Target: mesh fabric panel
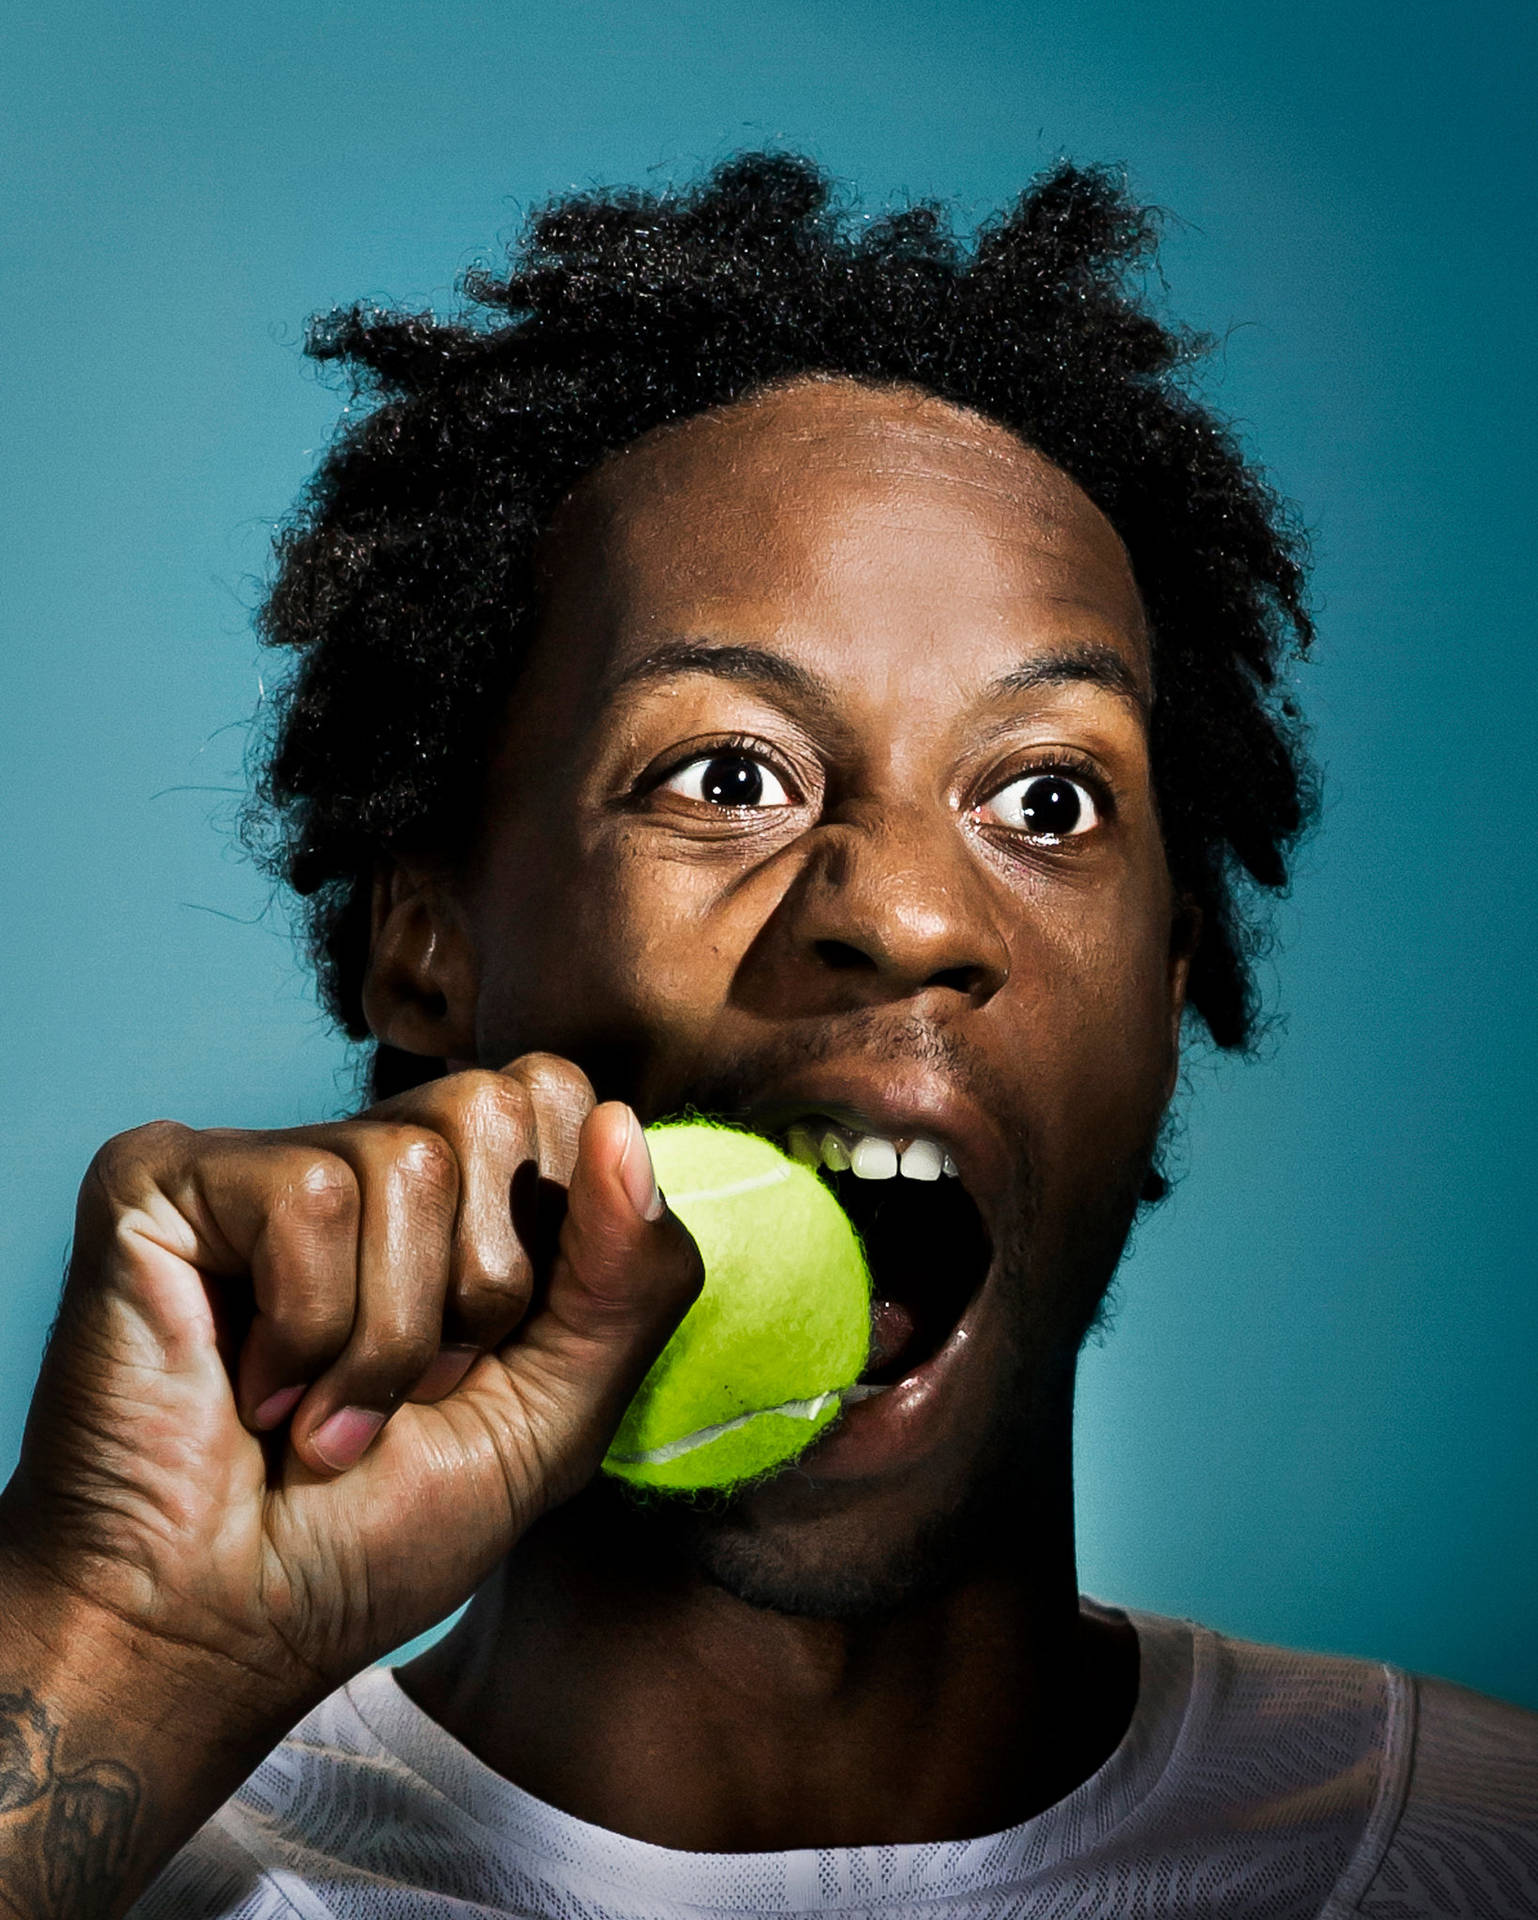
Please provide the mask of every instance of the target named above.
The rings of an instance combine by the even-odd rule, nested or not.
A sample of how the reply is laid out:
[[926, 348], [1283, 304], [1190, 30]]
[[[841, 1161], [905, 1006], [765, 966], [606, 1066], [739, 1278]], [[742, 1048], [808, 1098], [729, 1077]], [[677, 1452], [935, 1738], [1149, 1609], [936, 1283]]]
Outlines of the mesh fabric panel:
[[1339, 1920], [1356, 1913], [1378, 1920], [1515, 1920], [1538, 1915], [1538, 1718], [1432, 1681], [1418, 1684], [1379, 1665], [1260, 1647], [1156, 1616], [1132, 1615], [1142, 1656], [1138, 1705], [1124, 1741], [1091, 1779], [1043, 1814], [998, 1834], [952, 1842], [745, 1854], [690, 1854], [648, 1845], [571, 1818], [496, 1776], [411, 1703], [387, 1671], [369, 1672], [327, 1702], [283, 1743], [133, 1909], [132, 1920], [461, 1920], [519, 1915], [548, 1920], [695, 1920], [701, 1916], [833, 1914], [859, 1920]]

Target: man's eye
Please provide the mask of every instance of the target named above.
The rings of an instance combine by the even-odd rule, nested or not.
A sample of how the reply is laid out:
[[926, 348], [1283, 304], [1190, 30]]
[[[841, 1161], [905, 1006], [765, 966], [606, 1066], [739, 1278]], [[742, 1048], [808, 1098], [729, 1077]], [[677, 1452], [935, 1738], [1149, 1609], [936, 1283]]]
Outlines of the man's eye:
[[1093, 798], [1083, 785], [1058, 773], [1034, 773], [1023, 776], [998, 790], [979, 808], [979, 812], [1003, 826], [1041, 840], [1057, 840], [1084, 833], [1097, 824], [1099, 815]]
[[778, 807], [793, 804], [781, 780], [757, 758], [742, 752], [722, 752], [692, 760], [661, 783], [660, 789], [720, 808]]

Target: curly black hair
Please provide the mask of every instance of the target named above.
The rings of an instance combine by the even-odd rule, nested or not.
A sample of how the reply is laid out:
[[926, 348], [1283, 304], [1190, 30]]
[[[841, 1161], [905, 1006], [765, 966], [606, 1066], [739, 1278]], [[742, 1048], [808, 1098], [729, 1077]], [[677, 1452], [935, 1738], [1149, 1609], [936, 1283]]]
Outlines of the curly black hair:
[[[509, 275], [469, 274], [460, 319], [357, 306], [313, 324], [307, 352], [348, 372], [356, 399], [277, 547], [277, 572], [259, 619], [263, 638], [298, 659], [278, 704], [256, 793], [262, 856], [305, 900], [307, 932], [327, 1005], [349, 1035], [360, 1040], [372, 875], [389, 850], [453, 854], [474, 832], [487, 753], [504, 717], [537, 616], [534, 549], [558, 502], [607, 455], [655, 427], [728, 404], [789, 377], [832, 375], [920, 390], [996, 421], [1050, 458], [1101, 508], [1124, 542], [1150, 621], [1156, 696], [1151, 726], [1154, 779], [1173, 882], [1203, 916], [1188, 998], [1220, 1048], [1244, 1048], [1254, 1037], [1261, 895], [1286, 887], [1289, 856], [1311, 814], [1313, 788], [1297, 713], [1280, 688], [1286, 656], [1310, 644], [1301, 534], [1222, 422], [1187, 391], [1186, 373], [1208, 343], [1159, 321], [1140, 291], [1157, 224], [1110, 171], [1058, 165], [964, 246], [940, 207], [922, 203], [874, 220], [840, 209], [831, 182], [806, 158], [762, 152], [733, 159], [684, 192], [600, 191], [557, 200], [533, 217]], [[376, 1095], [422, 1073], [380, 1048], [372, 1072]]]

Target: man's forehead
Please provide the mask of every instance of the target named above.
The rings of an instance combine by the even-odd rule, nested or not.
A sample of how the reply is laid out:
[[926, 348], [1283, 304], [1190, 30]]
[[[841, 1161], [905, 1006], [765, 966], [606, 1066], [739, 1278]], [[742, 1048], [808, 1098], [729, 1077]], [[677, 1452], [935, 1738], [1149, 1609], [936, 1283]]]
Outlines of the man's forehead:
[[611, 661], [647, 651], [663, 633], [707, 631], [716, 622], [769, 634], [808, 624], [835, 637], [841, 623], [861, 625], [869, 614], [920, 642], [937, 622], [1001, 636], [1047, 628], [1090, 645], [1122, 647], [1138, 673], [1146, 661], [1143, 610], [1121, 541], [1082, 489], [1036, 451], [994, 422], [909, 389], [877, 389], [844, 379], [797, 382], [655, 432], [614, 457], [579, 485], [558, 516], [546, 552], [547, 612], [579, 614], [584, 628], [603, 628]]

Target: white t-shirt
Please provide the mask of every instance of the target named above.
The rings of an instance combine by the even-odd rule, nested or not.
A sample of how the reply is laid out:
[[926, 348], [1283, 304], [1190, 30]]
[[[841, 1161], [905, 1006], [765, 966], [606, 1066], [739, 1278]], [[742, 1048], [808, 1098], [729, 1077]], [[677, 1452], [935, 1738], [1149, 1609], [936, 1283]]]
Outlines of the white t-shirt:
[[505, 1920], [700, 1920], [700, 1916], [833, 1914], [851, 1920], [1345, 1920], [1511, 1920], [1538, 1915], [1538, 1715], [1378, 1664], [1296, 1653], [1231, 1639], [1187, 1622], [1131, 1613], [1141, 1652], [1139, 1695], [1128, 1733], [1100, 1770], [1061, 1802], [1012, 1829], [972, 1840], [763, 1853], [688, 1853], [645, 1844], [565, 1815], [491, 1772], [410, 1701], [388, 1670], [371, 1670], [323, 1703], [261, 1766], [142, 1896], [129, 1920]]

